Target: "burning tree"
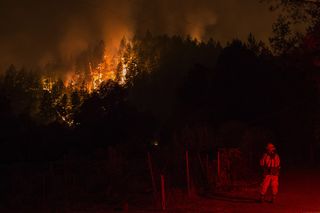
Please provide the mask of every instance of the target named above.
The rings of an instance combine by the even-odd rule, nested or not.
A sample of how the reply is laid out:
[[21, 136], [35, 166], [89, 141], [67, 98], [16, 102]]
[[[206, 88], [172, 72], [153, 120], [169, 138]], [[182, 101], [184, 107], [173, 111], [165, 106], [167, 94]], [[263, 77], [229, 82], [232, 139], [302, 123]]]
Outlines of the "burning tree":
[[[166, 92], [161, 89], [162, 85], [166, 84], [165, 90], [175, 90], [180, 87], [190, 68], [196, 63], [201, 63], [212, 69], [221, 48], [221, 46], [211, 40], [206, 43], [193, 40], [190, 37], [184, 38], [177, 36], [170, 37], [166, 36], [152, 36], [150, 32], [145, 35], [141, 37], [136, 36], [131, 39], [123, 38], [116, 50], [108, 48], [102, 41], [84, 51], [80, 54], [72, 61], [67, 64], [58, 60], [47, 65], [37, 72], [21, 71], [16, 71], [12, 66], [3, 78], [3, 85], [6, 91], [11, 92], [15, 91], [12, 87], [19, 88], [22, 93], [28, 91], [33, 98], [27, 100], [32, 100], [33, 106], [29, 108], [35, 119], [42, 123], [48, 124], [54, 122], [58, 122], [73, 127], [75, 127], [74, 116], [81, 109], [81, 105], [92, 96], [105, 96], [105, 88], [111, 85], [108, 81], [130, 91], [130, 99], [135, 101], [135, 105], [142, 105], [150, 107], [157, 105], [152, 111], [157, 110], [160, 106], [157, 102], [147, 103], [151, 97], [159, 97], [157, 101], [166, 104], [170, 102], [163, 99], [171, 100], [176, 93]], [[146, 92], [144, 88], [146, 85], [150, 86], [150, 90]], [[24, 105], [13, 103], [15, 107]], [[12, 94], [9, 94], [10, 98], [16, 97]], [[160, 97], [163, 92], [168, 94]]]

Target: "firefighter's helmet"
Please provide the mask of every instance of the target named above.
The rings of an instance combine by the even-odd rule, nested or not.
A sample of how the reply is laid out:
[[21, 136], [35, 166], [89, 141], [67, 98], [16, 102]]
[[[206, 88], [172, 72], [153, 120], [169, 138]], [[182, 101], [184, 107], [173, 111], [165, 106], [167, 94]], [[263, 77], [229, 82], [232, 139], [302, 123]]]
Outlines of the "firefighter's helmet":
[[274, 151], [276, 149], [274, 145], [272, 143], [268, 143], [266, 147], [267, 150], [270, 151]]

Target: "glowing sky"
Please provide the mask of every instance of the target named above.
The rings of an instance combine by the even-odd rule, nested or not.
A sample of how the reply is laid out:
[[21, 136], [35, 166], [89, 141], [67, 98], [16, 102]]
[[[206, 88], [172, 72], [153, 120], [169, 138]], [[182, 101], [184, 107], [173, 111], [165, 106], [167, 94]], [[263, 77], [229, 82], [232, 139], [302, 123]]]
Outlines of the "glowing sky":
[[67, 60], [83, 50], [90, 44], [103, 39], [109, 47], [116, 45], [124, 35], [129, 37], [135, 33], [143, 33], [148, 29], [154, 34], [166, 33], [170, 35], [177, 34], [184, 35], [189, 34], [200, 39], [206, 39], [210, 37], [223, 42], [236, 38], [245, 39], [250, 31], [259, 39], [266, 41], [271, 32], [271, 26], [275, 19], [275, 14], [268, 11], [268, 5], [262, 4], [257, 0], [135, 0], [30, 0], [26, 1], [14, 0], [0, 0], [0, 68], [2, 69], [12, 63], [22, 66], [32, 67], [45, 64], [49, 61], [57, 58]]

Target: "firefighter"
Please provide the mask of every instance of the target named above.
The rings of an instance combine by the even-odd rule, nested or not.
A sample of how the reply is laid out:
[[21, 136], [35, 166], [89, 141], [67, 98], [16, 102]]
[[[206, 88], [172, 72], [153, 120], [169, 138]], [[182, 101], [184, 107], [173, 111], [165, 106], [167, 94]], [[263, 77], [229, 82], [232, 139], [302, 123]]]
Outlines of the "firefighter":
[[272, 193], [272, 197], [271, 202], [274, 203], [278, 192], [278, 180], [280, 169], [280, 158], [278, 154], [276, 153], [276, 149], [274, 145], [272, 143], [268, 143], [266, 147], [266, 151], [263, 155], [260, 161], [260, 165], [263, 169], [263, 180], [261, 184], [260, 193], [260, 202], [264, 202], [265, 200], [265, 195], [270, 185], [271, 185]]

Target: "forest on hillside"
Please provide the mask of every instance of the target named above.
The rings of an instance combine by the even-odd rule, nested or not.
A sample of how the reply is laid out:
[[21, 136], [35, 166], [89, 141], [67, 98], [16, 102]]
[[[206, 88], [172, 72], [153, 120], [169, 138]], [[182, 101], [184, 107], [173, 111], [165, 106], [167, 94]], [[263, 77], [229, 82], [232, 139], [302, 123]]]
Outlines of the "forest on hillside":
[[[151, 140], [178, 132], [186, 127], [207, 126], [215, 130], [217, 134], [227, 131], [238, 131], [238, 138], [226, 139], [218, 146], [239, 147], [243, 142], [244, 130], [251, 131], [256, 128], [265, 131], [264, 141], [258, 142], [261, 146], [268, 139], [274, 140], [281, 146], [293, 146], [300, 155], [308, 156], [311, 148], [304, 146], [305, 150], [301, 149], [301, 144], [318, 145], [318, 83], [319, 77], [317, 64], [311, 47], [306, 48], [308, 40], [302, 39], [301, 45], [281, 54], [275, 54], [263, 42], [259, 42], [250, 34], [247, 41], [234, 40], [224, 46], [213, 40], [203, 42], [177, 36], [154, 36], [148, 33], [144, 36], [130, 41], [123, 39], [117, 54], [121, 54], [121, 60], [110, 68], [115, 67], [112, 78], [96, 79], [89, 65], [96, 67], [105, 62], [104, 55], [105, 45], [102, 41], [82, 54], [76, 65], [78, 78], [71, 82], [66, 81], [64, 76], [56, 74], [53, 70], [54, 65], [48, 65], [47, 70], [38, 70], [16, 69], [12, 64], [1, 78], [0, 85], [1, 102], [2, 138], [3, 153], [1, 157], [5, 161], [28, 160], [39, 155], [52, 156], [43, 153], [52, 151], [55, 149], [39, 150], [38, 144], [46, 143], [48, 147], [60, 145], [73, 144], [78, 147], [77, 143], [90, 147], [115, 145], [125, 143], [149, 144]], [[125, 79], [120, 78], [124, 65], [126, 69]], [[107, 73], [109, 69], [105, 68], [95, 72]], [[51, 154], [58, 157], [64, 149]], [[28, 150], [29, 154], [19, 154]], [[167, 138], [163, 143], [170, 143]]]

